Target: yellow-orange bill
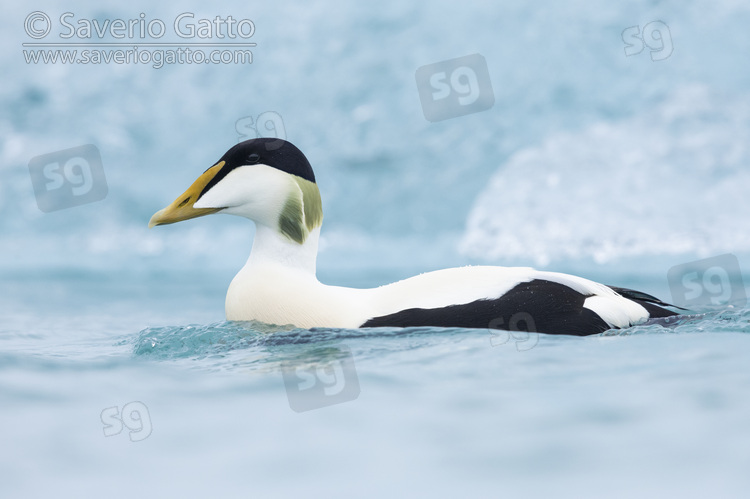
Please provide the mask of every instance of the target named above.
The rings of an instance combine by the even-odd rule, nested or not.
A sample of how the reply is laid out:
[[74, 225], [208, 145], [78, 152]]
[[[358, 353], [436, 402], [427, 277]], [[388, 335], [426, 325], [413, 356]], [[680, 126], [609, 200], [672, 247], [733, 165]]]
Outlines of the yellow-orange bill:
[[206, 186], [224, 166], [225, 162], [221, 161], [207, 170], [180, 196], [170, 205], [154, 214], [150, 220], [149, 224], [149, 228], [159, 225], [166, 225], [218, 212], [224, 208], [194, 208], [193, 205], [197, 201], [200, 194]]

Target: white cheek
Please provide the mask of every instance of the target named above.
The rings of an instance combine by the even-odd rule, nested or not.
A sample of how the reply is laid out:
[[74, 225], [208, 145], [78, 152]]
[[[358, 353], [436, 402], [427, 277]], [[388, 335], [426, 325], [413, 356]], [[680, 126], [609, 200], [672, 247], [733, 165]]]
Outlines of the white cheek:
[[204, 194], [198, 201], [194, 203], [194, 208], [219, 208], [232, 207], [243, 203], [242, 199], [250, 193], [242, 193], [242, 187], [247, 181], [241, 173], [241, 170], [248, 167], [240, 167], [231, 171], [220, 181]]
[[287, 174], [269, 166], [260, 164], [242, 166], [234, 169], [208, 191], [194, 204], [194, 208], [225, 208], [224, 213], [232, 214], [246, 217], [265, 224], [275, 224], [294, 184], [292, 178]]

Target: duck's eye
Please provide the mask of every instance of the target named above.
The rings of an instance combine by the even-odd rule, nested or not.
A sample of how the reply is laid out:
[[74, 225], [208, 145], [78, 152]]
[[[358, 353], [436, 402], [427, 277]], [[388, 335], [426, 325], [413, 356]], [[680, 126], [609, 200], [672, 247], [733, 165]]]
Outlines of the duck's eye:
[[250, 164], [254, 164], [258, 162], [260, 159], [260, 155], [256, 153], [251, 153], [248, 157], [247, 159]]

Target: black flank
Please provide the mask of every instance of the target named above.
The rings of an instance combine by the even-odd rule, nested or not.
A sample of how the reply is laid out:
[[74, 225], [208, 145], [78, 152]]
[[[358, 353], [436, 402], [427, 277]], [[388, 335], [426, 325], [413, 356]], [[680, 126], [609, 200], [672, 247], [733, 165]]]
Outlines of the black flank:
[[551, 334], [562, 334], [582, 336], [600, 333], [612, 328], [594, 312], [582, 306], [589, 295], [582, 294], [565, 285], [547, 280], [536, 279], [529, 282], [519, 284], [501, 297], [494, 299], [482, 299], [469, 303], [433, 309], [412, 308], [384, 316], [369, 319], [360, 327], [409, 327], [418, 326], [480, 328], [489, 328], [516, 331], [524, 331]]

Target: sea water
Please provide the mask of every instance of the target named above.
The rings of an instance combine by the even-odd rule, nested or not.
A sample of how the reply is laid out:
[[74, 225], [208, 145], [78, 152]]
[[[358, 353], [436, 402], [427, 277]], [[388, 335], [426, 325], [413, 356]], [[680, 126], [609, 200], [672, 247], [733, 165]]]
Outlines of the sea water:
[[[0, 497], [236, 497], [410, 496], [551, 497], [747, 497], [750, 459], [750, 316], [746, 296], [750, 258], [748, 186], [750, 98], [745, 58], [750, 48], [750, 10], [743, 2], [546, 2], [387, 4], [228, 4], [220, 10], [189, 3], [155, 7], [144, 1], [35, 5], [54, 22], [67, 11], [75, 19], [164, 19], [166, 26], [186, 11], [198, 19], [229, 15], [256, 23], [252, 65], [25, 64], [21, 44], [34, 41], [23, 29], [31, 9], [5, 6], [0, 57], [6, 70], [0, 98]], [[225, 289], [251, 250], [253, 227], [247, 220], [213, 216], [148, 231], [148, 218], [174, 199], [263, 115], [306, 153], [314, 167], [326, 211], [317, 273], [325, 283], [359, 287], [375, 286], [434, 269], [469, 264], [520, 265], [573, 273], [615, 286], [634, 288], [687, 307], [686, 317], [583, 337], [514, 332], [428, 328], [345, 330], [224, 321]], [[478, 52], [486, 61], [494, 98], [492, 108], [432, 123], [426, 119], [415, 77], [418, 68]], [[28, 171], [34, 157], [88, 144], [96, 146], [106, 178], [102, 199], [49, 212], [41, 211]], [[653, 34], [640, 53], [626, 52], [635, 29]]]
[[[716, 311], [670, 324], [643, 326], [581, 338], [577, 337], [434, 328], [351, 330], [313, 330], [223, 321], [215, 302], [221, 287], [208, 276], [104, 279], [96, 273], [12, 280], [13, 293], [3, 292], [2, 301], [12, 309], [4, 314], [0, 371], [3, 431], [3, 489], [7, 497], [66, 496], [206, 496], [339, 495], [399, 495], [407, 491], [420, 495], [627, 496], [639, 495], [738, 496], [748, 485], [745, 470], [750, 438], [746, 423], [748, 412], [750, 310]], [[332, 392], [298, 390], [311, 375]]]

